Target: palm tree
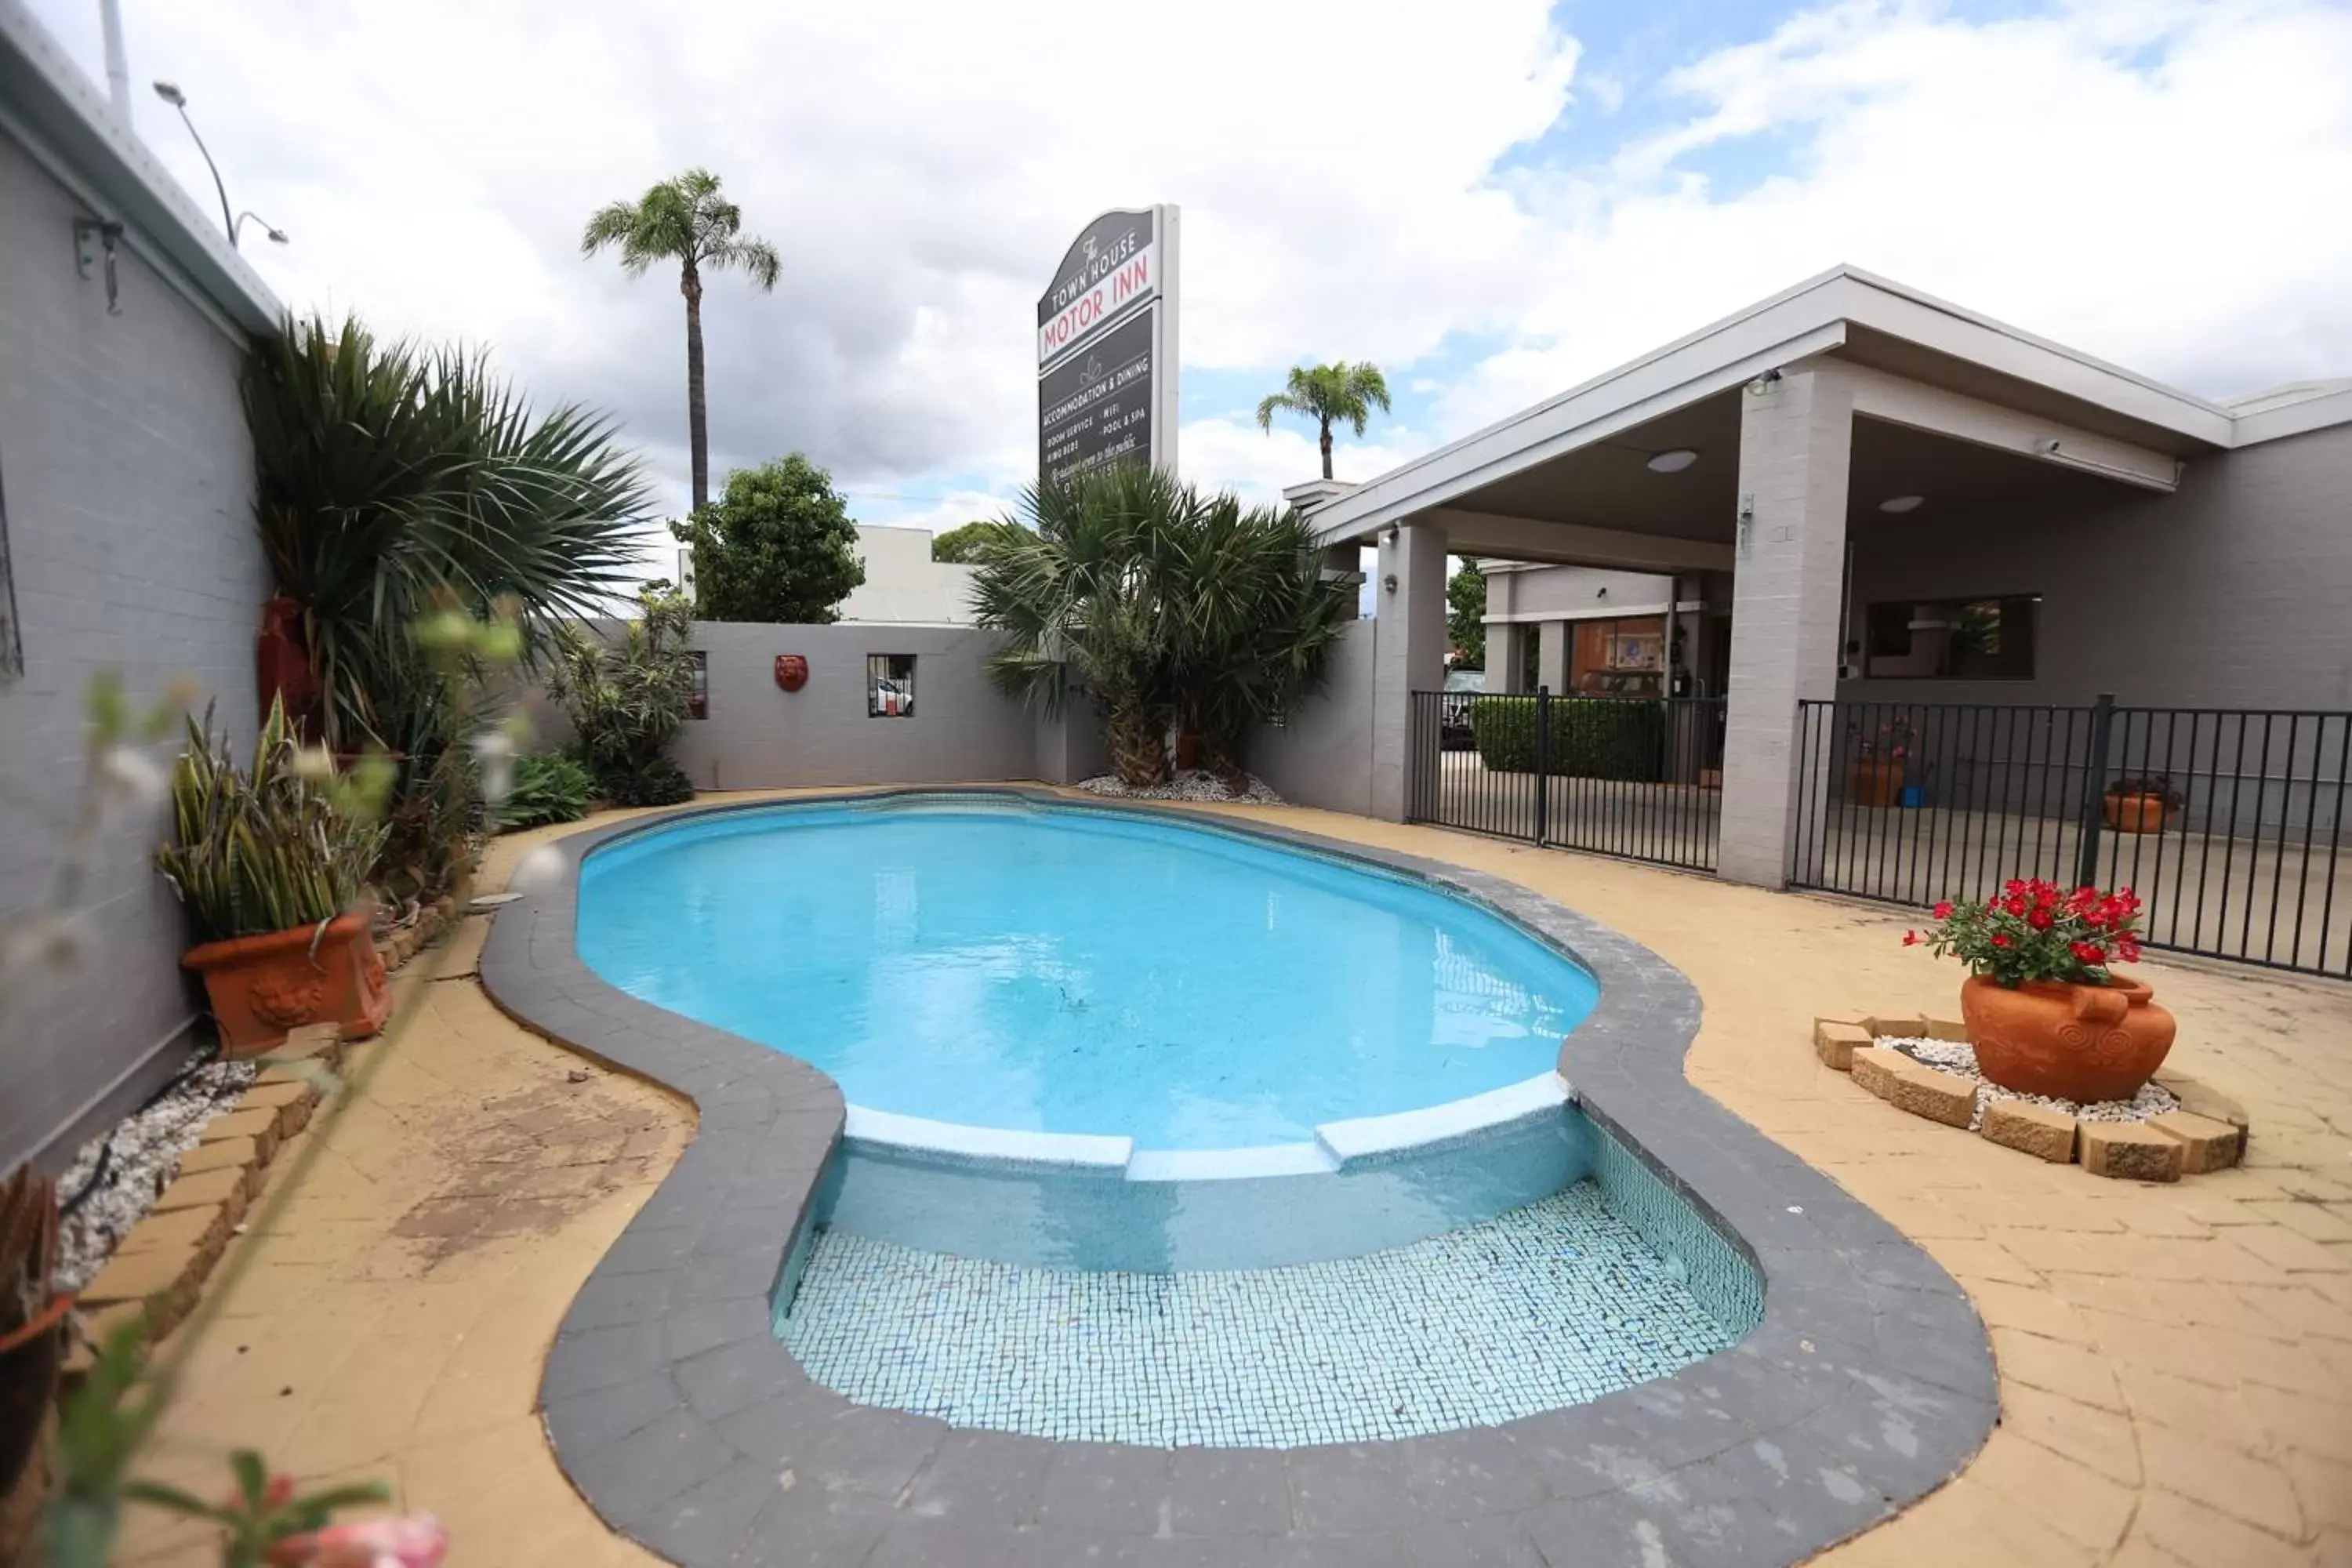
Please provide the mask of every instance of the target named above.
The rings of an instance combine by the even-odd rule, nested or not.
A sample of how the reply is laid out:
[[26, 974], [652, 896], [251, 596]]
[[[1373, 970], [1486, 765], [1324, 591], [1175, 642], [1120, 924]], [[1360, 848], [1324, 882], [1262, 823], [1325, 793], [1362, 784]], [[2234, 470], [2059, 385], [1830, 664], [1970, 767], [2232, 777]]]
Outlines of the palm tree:
[[1126, 464], [1023, 497], [1032, 527], [1005, 523], [977, 544], [973, 600], [979, 624], [1007, 635], [987, 665], [1000, 686], [1058, 713], [1075, 679], [1100, 712], [1114, 769], [1129, 786], [1167, 782], [1171, 728], [1202, 736], [1211, 765], [1231, 784], [1241, 776], [1244, 742], [1252, 724], [1280, 716], [1321, 681], [1328, 654], [1354, 608], [1343, 591], [1326, 580], [1307, 526], [1287, 509], [1244, 508], [1229, 493], [1204, 495], [1160, 470]]
[[635, 203], [615, 202], [597, 211], [584, 226], [581, 243], [583, 256], [592, 257], [609, 246], [618, 245], [625, 271], [632, 278], [641, 277], [656, 261], [677, 261], [687, 315], [688, 370], [693, 508], [700, 510], [709, 497], [704, 351], [700, 319], [703, 271], [740, 268], [761, 290], [772, 290], [781, 265], [774, 247], [761, 239], [739, 237], [740, 208], [721, 197], [719, 176], [697, 167], [652, 187]]
[[1383, 412], [1390, 410], [1390, 395], [1380, 369], [1372, 363], [1343, 362], [1292, 368], [1284, 392], [1266, 396], [1256, 408], [1260, 429], [1270, 431], [1273, 414], [1283, 409], [1314, 419], [1318, 425], [1323, 479], [1333, 479], [1333, 426], [1346, 422], [1360, 438], [1374, 405]]

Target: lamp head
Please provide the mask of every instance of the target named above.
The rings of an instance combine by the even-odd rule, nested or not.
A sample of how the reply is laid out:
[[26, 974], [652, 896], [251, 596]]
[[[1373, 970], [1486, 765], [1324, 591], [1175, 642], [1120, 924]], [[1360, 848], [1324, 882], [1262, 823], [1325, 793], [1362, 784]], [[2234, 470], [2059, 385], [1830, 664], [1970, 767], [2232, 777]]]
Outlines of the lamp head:
[[154, 92], [161, 100], [176, 108], [184, 108], [186, 100], [184, 94], [176, 84], [169, 80], [158, 79], [152, 83]]

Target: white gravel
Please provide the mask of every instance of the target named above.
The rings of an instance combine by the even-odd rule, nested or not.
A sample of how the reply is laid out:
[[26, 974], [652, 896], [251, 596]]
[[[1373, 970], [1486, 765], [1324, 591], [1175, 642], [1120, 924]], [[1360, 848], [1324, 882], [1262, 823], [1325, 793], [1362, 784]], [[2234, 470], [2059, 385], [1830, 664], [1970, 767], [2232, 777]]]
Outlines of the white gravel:
[[59, 1261], [54, 1282], [58, 1290], [78, 1291], [94, 1277], [126, 1234], [149, 1210], [177, 1170], [181, 1155], [197, 1143], [203, 1126], [236, 1100], [258, 1075], [253, 1061], [215, 1062], [201, 1068], [163, 1097], [83, 1145], [58, 1184], [61, 1202], [82, 1191], [103, 1149], [112, 1146], [100, 1184], [62, 1220]]
[[1230, 794], [1216, 774], [1204, 770], [1190, 770], [1179, 773], [1169, 784], [1141, 788], [1129, 787], [1114, 774], [1103, 774], [1080, 781], [1076, 787], [1100, 795], [1147, 800], [1195, 801], [1242, 801], [1255, 804], [1281, 804], [1281, 797], [1254, 775], [1248, 776], [1244, 791]]
[[1902, 1052], [1927, 1065], [1977, 1081], [1976, 1108], [1970, 1124], [1972, 1131], [1980, 1127], [1987, 1106], [1994, 1100], [2021, 1100], [2075, 1116], [2078, 1120], [2097, 1122], [2141, 1122], [2179, 1107], [2178, 1098], [2150, 1079], [2132, 1100], [2104, 1101], [2083, 1105], [2059, 1098], [2021, 1093], [1985, 1079], [1978, 1067], [1973, 1048], [1969, 1044], [1921, 1037], [1882, 1037], [1875, 1043]]

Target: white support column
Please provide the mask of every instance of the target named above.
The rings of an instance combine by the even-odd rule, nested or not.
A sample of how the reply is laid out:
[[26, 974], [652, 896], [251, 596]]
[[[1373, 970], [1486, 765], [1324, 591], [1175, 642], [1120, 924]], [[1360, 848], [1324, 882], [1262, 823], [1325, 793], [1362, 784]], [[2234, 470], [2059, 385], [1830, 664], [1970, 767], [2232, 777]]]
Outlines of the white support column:
[[1374, 574], [1375, 624], [1371, 798], [1372, 816], [1393, 822], [1404, 820], [1412, 757], [1412, 691], [1441, 689], [1446, 637], [1445, 577], [1447, 541], [1444, 529], [1429, 523], [1408, 522], [1381, 536]]
[[1778, 888], [1789, 880], [1792, 827], [1798, 809], [1798, 701], [1833, 698], [1843, 618], [1843, 565], [1852, 441], [1853, 383], [1845, 367], [1827, 363], [1784, 376], [1760, 392], [1743, 391], [1733, 590], [1734, 602], [1718, 866], [1727, 879]]
[[1574, 628], [1570, 623], [1564, 621], [1547, 621], [1540, 624], [1538, 659], [1537, 685], [1558, 695], [1569, 691], [1570, 648]]

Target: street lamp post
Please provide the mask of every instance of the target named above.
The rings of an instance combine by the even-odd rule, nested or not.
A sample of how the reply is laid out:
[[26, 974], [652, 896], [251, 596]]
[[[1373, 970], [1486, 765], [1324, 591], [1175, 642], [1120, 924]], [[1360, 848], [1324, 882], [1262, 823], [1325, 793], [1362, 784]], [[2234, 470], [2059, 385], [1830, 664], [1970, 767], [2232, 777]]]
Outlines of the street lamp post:
[[177, 110], [204, 158], [214, 180], [222, 212], [225, 228], [233, 248], [237, 248], [241, 223], [250, 217], [262, 226], [271, 242], [288, 244], [288, 236], [250, 211], [233, 215], [219, 170], [187, 112], [185, 95], [174, 82], [158, 79], [152, 84], [156, 96]]

